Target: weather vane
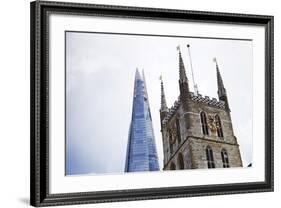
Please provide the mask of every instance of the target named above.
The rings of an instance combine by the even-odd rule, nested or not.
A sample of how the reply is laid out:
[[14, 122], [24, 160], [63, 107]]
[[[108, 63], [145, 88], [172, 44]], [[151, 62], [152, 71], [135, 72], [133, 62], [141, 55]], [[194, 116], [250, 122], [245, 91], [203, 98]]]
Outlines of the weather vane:
[[216, 57], [214, 57], [213, 60], [215, 62], [217, 69], [218, 67], [218, 65]]
[[213, 59], [213, 60], [217, 65], [217, 60], [215, 56]]

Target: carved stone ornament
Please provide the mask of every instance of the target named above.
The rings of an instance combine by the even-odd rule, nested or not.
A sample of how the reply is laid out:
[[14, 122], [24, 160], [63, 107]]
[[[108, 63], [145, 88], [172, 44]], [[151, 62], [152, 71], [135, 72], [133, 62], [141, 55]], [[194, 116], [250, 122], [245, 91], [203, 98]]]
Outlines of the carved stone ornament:
[[217, 131], [217, 127], [216, 120], [214, 115], [208, 115], [208, 125], [209, 129], [213, 132]]
[[172, 144], [174, 144], [176, 140], [176, 132], [175, 128], [171, 128], [170, 130], [169, 128], [169, 142]]

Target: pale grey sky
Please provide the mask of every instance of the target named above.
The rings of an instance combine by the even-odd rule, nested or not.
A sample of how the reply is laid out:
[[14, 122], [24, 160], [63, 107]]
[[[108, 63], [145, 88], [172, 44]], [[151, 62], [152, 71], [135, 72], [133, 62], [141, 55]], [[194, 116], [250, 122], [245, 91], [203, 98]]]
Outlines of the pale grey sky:
[[137, 67], [145, 70], [146, 81], [152, 116], [160, 168], [162, 169], [163, 165], [162, 139], [160, 131], [160, 119], [159, 115], [160, 101], [160, 84], [159, 77], [162, 73], [168, 106], [170, 107], [179, 95], [178, 80], [178, 53], [175, 48], [180, 45], [184, 62], [192, 91], [193, 86], [186, 44], [190, 44], [195, 80], [198, 85], [200, 94], [217, 98], [217, 86], [215, 65], [212, 58], [216, 57], [219, 65], [226, 90], [227, 90], [234, 130], [238, 140], [244, 167], [248, 165], [252, 160], [252, 42], [248, 40], [229, 40], [198, 38], [149, 36], [66, 32], [66, 148], [67, 174], [99, 173], [116, 173], [124, 171], [128, 134], [131, 115], [133, 95], [134, 74]]

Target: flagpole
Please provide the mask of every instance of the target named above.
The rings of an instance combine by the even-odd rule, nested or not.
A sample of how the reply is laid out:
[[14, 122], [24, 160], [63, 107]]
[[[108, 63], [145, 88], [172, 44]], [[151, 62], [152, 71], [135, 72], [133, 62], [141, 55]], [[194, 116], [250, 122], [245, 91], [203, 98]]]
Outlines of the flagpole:
[[199, 94], [198, 89], [198, 87], [196, 83], [195, 82], [193, 71], [192, 59], [191, 58], [190, 46], [188, 43], [187, 45], [189, 57], [191, 68], [192, 78], [194, 87], [194, 91], [197, 96]]

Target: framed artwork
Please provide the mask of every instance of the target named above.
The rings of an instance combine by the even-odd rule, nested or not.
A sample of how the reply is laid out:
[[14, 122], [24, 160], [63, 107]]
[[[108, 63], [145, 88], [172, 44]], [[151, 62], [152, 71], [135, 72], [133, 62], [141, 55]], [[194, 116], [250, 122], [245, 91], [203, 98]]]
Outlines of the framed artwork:
[[223, 13], [87, 4], [43, 1], [31, 2], [31, 205], [36, 206], [67, 205], [76, 204], [210, 195], [273, 191], [273, 16]]

